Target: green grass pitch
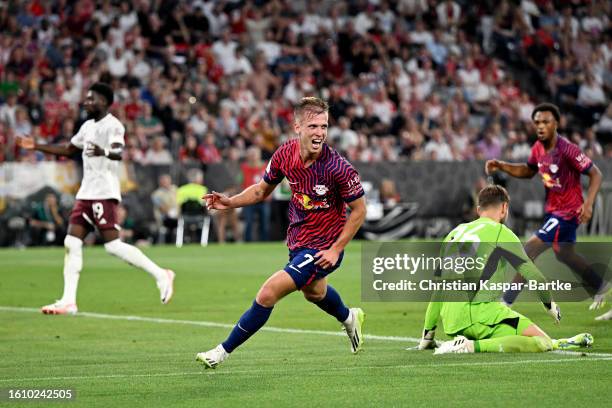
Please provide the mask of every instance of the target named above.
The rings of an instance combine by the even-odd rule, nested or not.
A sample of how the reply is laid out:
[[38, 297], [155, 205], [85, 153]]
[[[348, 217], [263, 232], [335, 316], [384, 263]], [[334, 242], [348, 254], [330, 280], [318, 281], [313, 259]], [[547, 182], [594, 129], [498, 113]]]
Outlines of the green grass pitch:
[[[63, 249], [0, 250], [0, 388], [75, 388], [76, 400], [64, 404], [73, 407], [110, 407], [165, 406], [181, 407], [286, 406], [492, 406], [609, 406], [611, 400], [612, 354], [612, 322], [596, 322], [587, 303], [562, 303], [563, 321], [557, 328], [537, 304], [519, 304], [517, 309], [528, 316], [555, 338], [586, 331], [593, 333], [596, 343], [589, 356], [551, 354], [493, 354], [433, 356], [430, 352], [405, 351], [414, 341], [366, 337], [363, 353], [352, 356], [346, 337], [333, 335], [341, 332], [338, 323], [295, 292], [277, 305], [266, 327], [300, 329], [310, 332], [260, 331], [216, 370], [206, 370], [194, 361], [196, 352], [208, 350], [224, 339], [231, 326], [251, 303], [261, 283], [286, 263], [287, 251], [282, 243], [197, 247], [156, 247], [143, 250], [155, 261], [176, 271], [176, 294], [171, 304], [162, 307], [154, 281], [146, 274], [106, 254], [101, 247], [85, 248], [78, 299], [80, 312], [98, 313], [73, 316], [45, 316], [32, 310], [61, 297]], [[360, 305], [366, 312], [365, 334], [413, 338], [420, 336], [426, 303], [361, 303], [359, 243], [349, 245], [342, 267], [329, 278], [349, 306]], [[129, 320], [120, 316], [139, 316], [140, 320]], [[20, 401], [11, 406], [31, 406]], [[0, 400], [0, 408], [12, 403]]]

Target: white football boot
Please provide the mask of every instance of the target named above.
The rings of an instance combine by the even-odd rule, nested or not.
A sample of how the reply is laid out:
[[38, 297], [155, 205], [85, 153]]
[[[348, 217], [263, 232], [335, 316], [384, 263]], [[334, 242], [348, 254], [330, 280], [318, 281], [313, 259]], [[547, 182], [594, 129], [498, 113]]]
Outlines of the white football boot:
[[435, 349], [434, 354], [436, 355], [440, 354], [455, 353], [474, 353], [474, 341], [470, 340], [463, 336], [456, 336], [453, 340], [444, 342], [437, 348]]
[[209, 368], [213, 369], [215, 368], [226, 359], [229, 357], [229, 352], [228, 354], [220, 343], [217, 347], [208, 351], [199, 353], [196, 356], [196, 360], [204, 364], [205, 368]]
[[362, 332], [362, 328], [365, 318], [365, 314], [361, 308], [351, 308], [349, 310], [350, 314], [347, 322], [343, 323], [344, 329], [349, 337], [351, 349], [352, 353], [356, 354], [361, 350], [364, 340]]

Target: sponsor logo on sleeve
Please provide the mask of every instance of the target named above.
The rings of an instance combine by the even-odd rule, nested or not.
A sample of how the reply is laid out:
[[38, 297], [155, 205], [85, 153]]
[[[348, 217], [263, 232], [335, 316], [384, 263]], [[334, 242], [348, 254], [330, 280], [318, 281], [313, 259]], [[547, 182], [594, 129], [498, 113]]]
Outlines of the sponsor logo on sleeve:
[[580, 153], [575, 159], [581, 167], [586, 167], [589, 163], [590, 160], [584, 153]]
[[360, 179], [358, 175], [356, 175], [348, 181], [348, 195], [351, 196], [358, 194], [361, 190], [361, 186]]

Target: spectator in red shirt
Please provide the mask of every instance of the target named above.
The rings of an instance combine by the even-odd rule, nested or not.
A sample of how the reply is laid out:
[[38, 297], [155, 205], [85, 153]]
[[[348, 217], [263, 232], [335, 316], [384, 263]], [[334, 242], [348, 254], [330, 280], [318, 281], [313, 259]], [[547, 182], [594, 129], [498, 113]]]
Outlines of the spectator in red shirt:
[[190, 134], [186, 137], [185, 144], [180, 148], [179, 153], [179, 159], [181, 163], [203, 163], [205, 156], [203, 147], [198, 145], [198, 141], [196, 137]]
[[[248, 242], [253, 240], [253, 230], [255, 222], [255, 218], [258, 217], [259, 228], [258, 229], [259, 234], [258, 241], [267, 241], [269, 237], [270, 201], [265, 200], [256, 204], [243, 208], [243, 213], [245, 217], [245, 224], [244, 240]], [[261, 160], [261, 152], [258, 147], [252, 146], [247, 150], [246, 157], [246, 162], [241, 165], [242, 175], [242, 190], [248, 187], [259, 182], [265, 170], [266, 166]]]
[[206, 164], [210, 164], [219, 163], [222, 159], [221, 155], [216, 145], [216, 139], [214, 133], [208, 132], [205, 137], [203, 142], [199, 149], [201, 149], [202, 157], [202, 161]]

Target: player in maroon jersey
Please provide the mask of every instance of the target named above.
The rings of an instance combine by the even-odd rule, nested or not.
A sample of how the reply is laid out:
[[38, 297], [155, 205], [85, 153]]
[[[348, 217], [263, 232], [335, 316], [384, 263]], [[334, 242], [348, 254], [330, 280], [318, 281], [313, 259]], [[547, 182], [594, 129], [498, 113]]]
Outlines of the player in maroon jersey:
[[[294, 110], [294, 130], [298, 136], [280, 146], [273, 155], [260, 182], [249, 187], [239, 194], [231, 197], [215, 192], [205, 196], [208, 208], [220, 210], [247, 206], [263, 201], [286, 176], [292, 191], [292, 196], [289, 206], [289, 226], [287, 236], [287, 244], [289, 248], [289, 261], [284, 268], [273, 274], [261, 287], [250, 309], [244, 313], [226, 340], [213, 349], [197, 354], [196, 359], [209, 368], [214, 368], [228, 357], [230, 353], [263, 326], [268, 319], [275, 304], [285, 296], [300, 289], [307, 301], [312, 302], [343, 324], [349, 338], [352, 352], [357, 353], [361, 348], [363, 341], [361, 330], [365, 314], [360, 308], [347, 308], [334, 288], [327, 284], [326, 276], [338, 268], [342, 260], [344, 249], [364, 221], [366, 212], [364, 193], [357, 171], [335, 151], [326, 145], [328, 122], [328, 104], [322, 100], [312, 97], [301, 98]], [[346, 205], [351, 208], [350, 216], [346, 216]]]
[[[560, 113], [558, 107], [549, 103], [544, 103], [535, 107], [532, 113], [532, 118], [537, 134], [538, 139], [533, 146], [527, 163], [510, 163], [498, 160], [487, 160], [485, 168], [487, 175], [497, 171], [502, 171], [516, 178], [531, 178], [539, 173], [546, 190], [545, 219], [543, 224], [534, 236], [529, 239], [525, 246], [528, 256], [534, 260], [547, 249], [552, 246], [558, 259], [580, 275], [594, 297], [591, 310], [603, 306], [604, 294], [607, 287], [600, 276], [589, 266], [584, 258], [575, 252], [576, 230], [580, 223], [587, 223], [592, 217], [593, 205], [601, 184], [602, 176], [597, 166], [575, 145], [557, 133], [557, 127], [560, 120]], [[586, 200], [583, 200], [580, 178], [581, 174], [588, 175], [589, 181]], [[514, 302], [519, 293], [518, 291], [509, 291], [504, 294], [504, 302], [510, 305]]]

